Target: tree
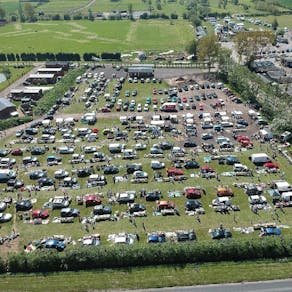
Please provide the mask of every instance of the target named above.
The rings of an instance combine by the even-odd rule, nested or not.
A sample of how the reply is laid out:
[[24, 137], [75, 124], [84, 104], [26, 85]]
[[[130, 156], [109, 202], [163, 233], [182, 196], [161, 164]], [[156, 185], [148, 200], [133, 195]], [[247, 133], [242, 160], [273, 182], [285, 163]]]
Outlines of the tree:
[[94, 21], [94, 16], [91, 9], [89, 9], [88, 12], [88, 18], [90, 21]]
[[246, 63], [250, 63], [250, 61], [256, 58], [256, 54], [260, 51], [261, 52], [265, 46], [269, 45], [267, 44], [272, 44], [275, 38], [274, 34], [270, 31], [252, 31], [248, 32], [239, 32], [234, 39], [236, 49], [239, 56], [239, 60], [241, 61], [243, 56], [247, 57], [246, 58]]
[[128, 9], [129, 17], [132, 21], [133, 19], [133, 6], [131, 2], [128, 6]]
[[35, 12], [34, 8], [30, 3], [26, 2], [24, 5], [24, 16], [25, 16], [27, 20], [32, 21], [34, 20]]
[[278, 22], [276, 17], [275, 17], [272, 23], [272, 27], [274, 31], [275, 30], [276, 31], [278, 27]]
[[189, 54], [194, 55], [194, 59], [198, 58], [197, 57], [197, 53], [198, 43], [196, 39], [193, 40], [187, 45], [186, 50]]
[[217, 40], [217, 38], [213, 33], [212, 35], [208, 35], [200, 39], [198, 43], [198, 59], [201, 61], [207, 61], [208, 70], [210, 74], [210, 72], [212, 65], [214, 65], [218, 58], [219, 54], [220, 46]]
[[2, 7], [0, 7], [0, 19], [5, 19], [6, 13], [5, 9]]

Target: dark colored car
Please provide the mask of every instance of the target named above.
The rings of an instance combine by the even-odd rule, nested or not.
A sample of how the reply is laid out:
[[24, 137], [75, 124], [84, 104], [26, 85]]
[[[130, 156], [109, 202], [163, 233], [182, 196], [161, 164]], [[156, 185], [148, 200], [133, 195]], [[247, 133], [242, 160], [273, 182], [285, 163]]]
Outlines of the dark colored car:
[[88, 168], [81, 168], [83, 169], [78, 169], [77, 172], [77, 177], [81, 178], [90, 176], [92, 173], [92, 169]]
[[153, 191], [148, 191], [145, 196], [146, 201], [156, 201], [161, 199], [162, 197], [161, 192], [157, 190]]
[[183, 146], [186, 148], [195, 147], [197, 146], [197, 143], [195, 141], [189, 140], [187, 140], [185, 141]]
[[31, 155], [41, 155], [45, 154], [46, 150], [43, 148], [39, 147], [35, 147], [31, 149]]
[[142, 165], [140, 164], [130, 164], [132, 165], [127, 165], [126, 168], [127, 168], [127, 172], [128, 174], [132, 174], [136, 171], [142, 171]]
[[184, 165], [185, 168], [188, 169], [196, 169], [200, 167], [200, 165], [194, 160], [188, 160]]
[[40, 187], [49, 186], [54, 186], [55, 182], [55, 180], [51, 178], [45, 177], [41, 177], [43, 178], [38, 179], [38, 183]]
[[34, 170], [36, 171], [31, 171], [29, 174], [29, 178], [33, 180], [35, 180], [46, 177], [47, 175], [48, 174], [44, 171], [40, 170]]
[[94, 215], [104, 215], [111, 214], [112, 212], [112, 210], [110, 206], [100, 205], [98, 205], [94, 207], [93, 212]]
[[224, 228], [218, 228], [216, 229], [215, 229], [211, 231], [211, 235], [212, 239], [219, 239], [230, 238], [232, 237], [232, 233], [226, 229]]
[[110, 166], [106, 166], [103, 171], [105, 175], [106, 174], [115, 174], [119, 173], [119, 167], [112, 165], [108, 165]]
[[31, 209], [32, 209], [33, 206], [31, 200], [27, 199], [22, 199], [24, 200], [17, 201], [16, 204], [16, 211], [27, 211]]
[[177, 241], [180, 242], [189, 241], [193, 241], [197, 239], [196, 235], [194, 231], [195, 230], [190, 230], [188, 231], [181, 231], [177, 232]]
[[195, 211], [197, 209], [202, 207], [202, 203], [200, 201], [196, 200], [188, 200], [185, 204], [185, 210], [188, 211]]
[[145, 211], [146, 209], [145, 205], [137, 203], [133, 203], [129, 205], [129, 210], [130, 214], [134, 214], [132, 213], [137, 212]]

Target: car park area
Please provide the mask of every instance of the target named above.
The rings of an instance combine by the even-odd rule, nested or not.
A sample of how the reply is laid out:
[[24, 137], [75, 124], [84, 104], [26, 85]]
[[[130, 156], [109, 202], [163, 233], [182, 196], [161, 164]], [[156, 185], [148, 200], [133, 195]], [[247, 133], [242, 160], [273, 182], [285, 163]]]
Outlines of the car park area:
[[[79, 78], [74, 96], [70, 97], [70, 104], [62, 104], [48, 116], [8, 136], [1, 142], [0, 181], [3, 202], [11, 198], [11, 203], [4, 205], [16, 207], [9, 210], [12, 216], [2, 216], [4, 221], [14, 217], [13, 226], [19, 233], [19, 249], [30, 241], [60, 233], [75, 240], [88, 234], [91, 245], [148, 242], [183, 241], [189, 239], [206, 240], [231, 237], [258, 236], [254, 224], [268, 222], [287, 225], [283, 233], [290, 233], [291, 211], [289, 207], [292, 178], [289, 174], [292, 165], [280, 152], [289, 145], [278, 142], [268, 135], [270, 131], [265, 119], [259, 112], [217, 80], [207, 80], [199, 75], [183, 75], [165, 79], [157, 73], [154, 78], [128, 78], [121, 69], [113, 79], [110, 69], [101, 68]], [[64, 245], [49, 238], [48, 247], [64, 250]], [[10, 223], [1, 223], [3, 232], [9, 233]], [[261, 236], [274, 233], [262, 231]], [[186, 230], [194, 230], [195, 234]]]

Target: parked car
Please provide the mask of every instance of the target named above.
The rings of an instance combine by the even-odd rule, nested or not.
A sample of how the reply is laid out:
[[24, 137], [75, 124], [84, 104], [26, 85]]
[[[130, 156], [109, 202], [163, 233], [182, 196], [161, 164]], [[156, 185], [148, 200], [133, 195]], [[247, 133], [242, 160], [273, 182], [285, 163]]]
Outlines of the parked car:
[[136, 192], [134, 191], [126, 191], [128, 192], [118, 193], [117, 196], [117, 202], [120, 204], [134, 203], [136, 196]]
[[17, 201], [15, 207], [16, 207], [16, 211], [27, 211], [31, 210], [33, 206], [31, 200], [29, 199], [24, 199]]
[[63, 208], [62, 210], [61, 208], [60, 215], [62, 217], [78, 217], [80, 216], [80, 212], [79, 209], [73, 208]]
[[185, 162], [184, 167], [187, 169], [196, 169], [200, 167], [200, 165], [194, 160], [189, 160]]
[[0, 213], [0, 223], [3, 223], [11, 221], [12, 217], [13, 217], [12, 214], [8, 213]]
[[86, 195], [84, 198], [84, 203], [86, 207], [100, 205], [102, 203], [102, 199], [98, 196], [94, 195]]
[[218, 227], [220, 228], [214, 229], [211, 231], [211, 235], [212, 239], [221, 239], [230, 238], [232, 237], [232, 233], [228, 230], [222, 227]]
[[136, 212], [141, 212], [146, 210], [146, 208], [144, 204], [135, 203], [131, 203], [129, 206], [129, 210], [128, 208], [130, 214], [132, 214]]
[[112, 210], [110, 206], [106, 206], [101, 204], [102, 205], [98, 205], [94, 206], [93, 210], [93, 214], [96, 215], [105, 215], [112, 214]]
[[147, 242], [150, 243], [162, 243], [166, 242], [166, 237], [165, 233], [148, 233], [147, 238]]
[[52, 207], [53, 211], [55, 209], [59, 209], [66, 208], [70, 205], [71, 201], [71, 199], [66, 196], [55, 196], [52, 200]]
[[55, 249], [59, 251], [63, 251], [65, 249], [66, 245], [64, 241], [60, 241], [56, 239], [50, 239], [46, 241], [45, 242], [44, 247], [47, 248], [51, 248]]
[[38, 210], [32, 210], [32, 219], [36, 219], [38, 218], [43, 219], [47, 219], [49, 216], [49, 211], [47, 210], [42, 210], [36, 209]]
[[176, 237], [178, 242], [193, 241], [194, 241], [198, 238], [197, 237], [194, 230], [192, 229], [193, 230], [189, 230], [183, 231], [185, 230], [177, 231], [176, 233]]
[[185, 204], [185, 210], [188, 211], [195, 211], [195, 210], [200, 208], [202, 207], [202, 203], [200, 201], [196, 200], [188, 200]]

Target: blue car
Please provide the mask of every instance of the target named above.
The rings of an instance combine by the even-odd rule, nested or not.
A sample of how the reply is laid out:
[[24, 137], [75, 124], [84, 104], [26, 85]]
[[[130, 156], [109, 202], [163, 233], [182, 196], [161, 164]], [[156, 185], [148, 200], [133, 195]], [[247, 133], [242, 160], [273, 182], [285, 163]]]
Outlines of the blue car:
[[260, 237], [266, 236], [270, 236], [274, 235], [279, 236], [281, 235], [281, 230], [279, 228], [275, 227], [266, 227], [268, 228], [264, 228], [261, 230]]
[[153, 233], [155, 234], [149, 234], [147, 238], [147, 242], [150, 243], [162, 243], [166, 242], [166, 237], [164, 233], [159, 234]]
[[45, 248], [51, 248], [59, 250], [57, 251], [62, 251], [64, 250], [66, 246], [64, 241], [60, 241], [56, 239], [50, 239], [45, 242]]

